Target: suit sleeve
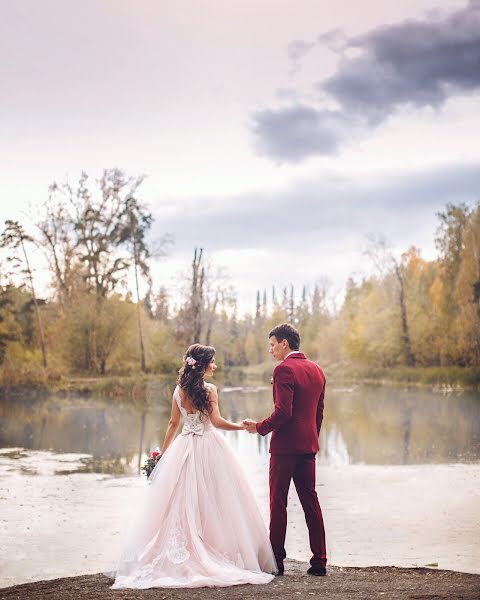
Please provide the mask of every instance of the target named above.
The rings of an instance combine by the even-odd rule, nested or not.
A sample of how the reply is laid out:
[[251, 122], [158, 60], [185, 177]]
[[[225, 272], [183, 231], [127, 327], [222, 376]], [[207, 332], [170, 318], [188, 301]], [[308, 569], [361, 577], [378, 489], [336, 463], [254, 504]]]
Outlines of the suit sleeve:
[[287, 422], [292, 416], [294, 388], [294, 377], [293, 372], [289, 367], [278, 366], [275, 370], [274, 375], [275, 407], [273, 413], [266, 419], [258, 423], [256, 427], [259, 434], [263, 436], [277, 429]]
[[321, 425], [323, 420], [324, 406], [325, 385], [325, 381], [320, 395], [319, 400], [317, 407], [316, 420], [317, 434], [321, 433], [320, 432]]

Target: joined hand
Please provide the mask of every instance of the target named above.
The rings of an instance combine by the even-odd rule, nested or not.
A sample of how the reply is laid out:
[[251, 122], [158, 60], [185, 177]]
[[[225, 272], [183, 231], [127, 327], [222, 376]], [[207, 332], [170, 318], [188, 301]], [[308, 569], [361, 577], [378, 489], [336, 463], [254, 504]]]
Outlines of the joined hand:
[[242, 421], [242, 422], [248, 432], [253, 434], [257, 433], [256, 426], [256, 422], [250, 419], [246, 419]]

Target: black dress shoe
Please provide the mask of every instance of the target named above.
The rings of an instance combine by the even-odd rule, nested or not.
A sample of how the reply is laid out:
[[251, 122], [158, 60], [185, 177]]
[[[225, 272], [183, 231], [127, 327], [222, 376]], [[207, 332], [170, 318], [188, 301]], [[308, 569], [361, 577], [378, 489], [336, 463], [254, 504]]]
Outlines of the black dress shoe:
[[284, 570], [282, 569], [283, 570], [278, 570], [276, 574], [276, 576], [283, 576], [284, 574]]
[[319, 576], [326, 576], [327, 574], [326, 568], [318, 567], [310, 567], [307, 572], [308, 575]]

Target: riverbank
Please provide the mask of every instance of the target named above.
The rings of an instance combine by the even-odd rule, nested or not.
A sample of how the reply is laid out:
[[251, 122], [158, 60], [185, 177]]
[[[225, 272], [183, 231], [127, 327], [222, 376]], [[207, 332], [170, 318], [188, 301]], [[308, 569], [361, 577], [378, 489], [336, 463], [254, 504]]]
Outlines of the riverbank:
[[27, 397], [32, 399], [39, 398], [44, 398], [54, 395], [61, 398], [66, 398], [70, 396], [90, 398], [94, 396], [111, 400], [130, 400], [136, 402], [144, 402], [155, 392], [164, 387], [171, 386], [176, 380], [175, 374], [168, 375], [160, 374], [145, 375], [88, 377], [76, 377], [60, 379], [53, 382], [29, 384], [5, 385], [0, 386], [0, 398]]
[[[110, 400], [132, 400], [138, 402], [144, 401], [163, 386], [172, 386], [176, 379], [176, 373], [167, 374], [141, 374], [125, 376], [93, 376], [62, 378], [42, 383], [30, 383], [10, 385], [0, 385], [0, 399], [4, 397], [16, 397], [43, 398], [54, 394], [65, 398], [71, 395], [87, 397], [103, 397]], [[369, 384], [427, 388], [440, 393], [460, 392], [464, 390], [480, 390], [480, 369], [457, 367], [436, 367], [416, 368], [396, 367], [387, 369], [340, 367], [337, 365], [325, 367], [328, 382], [335, 387]], [[230, 367], [216, 374], [216, 383], [221, 386], [257, 385], [261, 383], [269, 385], [274, 365], [270, 361], [261, 364], [245, 367]]]
[[352, 381], [364, 383], [373, 383], [427, 387], [438, 391], [442, 391], [446, 393], [460, 391], [463, 389], [480, 389], [480, 369], [476, 368], [460, 367], [430, 367], [418, 368], [396, 367], [387, 369], [366, 369], [354, 371], [351, 376]]
[[305, 575], [309, 564], [287, 560], [285, 577], [277, 577], [270, 583], [264, 586], [247, 585], [222, 588], [172, 589], [124, 590], [110, 590], [111, 580], [101, 574], [87, 575], [36, 582], [0, 589], [1, 600], [98, 600], [109, 600], [114, 597], [119, 599], [138, 600], [160, 599], [165, 600], [179, 600], [195, 598], [209, 600], [214, 596], [219, 599], [237, 600], [258, 599], [290, 599], [299, 596], [316, 598], [333, 597], [339, 600], [369, 600], [373, 598], [418, 599], [422, 598], [478, 600], [480, 588], [480, 575], [444, 570], [439, 571], [425, 568], [409, 569], [390, 567], [329, 567], [328, 577], [312, 577]]
[[[324, 365], [327, 381], [335, 386], [356, 385], [368, 383], [372, 384], [402, 386], [423, 387], [446, 393], [460, 391], [464, 389], [475, 390], [480, 389], [480, 368], [468, 367], [423, 367], [361, 368], [348, 365]], [[269, 383], [274, 366], [270, 361], [261, 364], [245, 367], [232, 367], [226, 373], [226, 377], [232, 384], [245, 385], [261, 382]]]

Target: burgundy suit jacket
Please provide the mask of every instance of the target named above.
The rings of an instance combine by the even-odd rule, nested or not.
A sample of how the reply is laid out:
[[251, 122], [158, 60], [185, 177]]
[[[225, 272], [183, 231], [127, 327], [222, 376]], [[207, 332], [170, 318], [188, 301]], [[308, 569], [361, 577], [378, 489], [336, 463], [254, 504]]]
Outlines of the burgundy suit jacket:
[[322, 369], [315, 363], [307, 359], [303, 353], [294, 353], [289, 356], [275, 368], [273, 376], [273, 389], [274, 411], [269, 417], [258, 423], [256, 427], [259, 434], [263, 436], [271, 432], [270, 453], [275, 454], [299, 454], [316, 453], [319, 449], [319, 443], [318, 438], [323, 418], [325, 384], [326, 380]]

